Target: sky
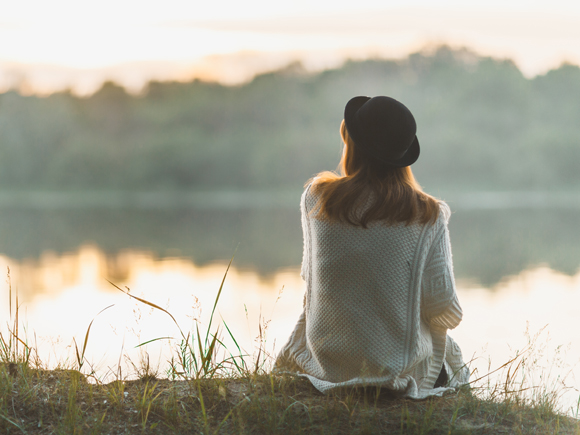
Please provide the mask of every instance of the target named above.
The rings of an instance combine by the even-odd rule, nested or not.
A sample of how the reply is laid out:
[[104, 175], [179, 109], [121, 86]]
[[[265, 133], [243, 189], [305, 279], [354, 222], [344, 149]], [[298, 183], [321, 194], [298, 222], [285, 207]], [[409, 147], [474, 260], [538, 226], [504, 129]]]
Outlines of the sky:
[[527, 76], [541, 74], [565, 62], [580, 63], [580, 2], [567, 0], [486, 0], [461, 1], [451, 0], [359, 0], [355, 1], [303, 0], [275, 2], [269, 0], [223, 1], [175, 0], [0, 0], [0, 90], [15, 87], [32, 92], [46, 93], [69, 87], [81, 94], [92, 92], [106, 79], [112, 79], [137, 92], [148, 80], [186, 80], [196, 77], [230, 83], [239, 83], [249, 79], [256, 73], [279, 68], [294, 60], [301, 60], [308, 69], [316, 70], [337, 66], [347, 58], [363, 59], [370, 57], [400, 58], [429, 46], [447, 44], [453, 47], [467, 47], [483, 55], [513, 59]]

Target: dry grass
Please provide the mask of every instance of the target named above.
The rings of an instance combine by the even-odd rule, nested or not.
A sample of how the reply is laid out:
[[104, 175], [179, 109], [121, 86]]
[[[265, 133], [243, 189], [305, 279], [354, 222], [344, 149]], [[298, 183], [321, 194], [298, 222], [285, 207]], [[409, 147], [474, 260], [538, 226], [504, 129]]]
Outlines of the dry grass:
[[580, 423], [544, 408], [508, 400], [499, 402], [482, 400], [466, 389], [444, 397], [420, 401], [413, 401], [394, 397], [387, 392], [353, 390], [326, 396], [317, 392], [307, 380], [293, 376], [265, 374], [233, 378], [196, 379], [177, 381], [150, 378], [132, 381], [117, 381], [107, 384], [90, 384], [80, 372], [72, 370], [37, 370], [22, 364], [1, 364], [0, 369], [0, 433], [67, 434], [101, 433], [112, 434], [154, 433], [253, 434], [352, 434], [400, 434], [580, 434]]
[[[168, 379], [159, 379], [146, 358], [136, 368], [139, 380], [120, 379], [104, 384], [88, 372], [84, 354], [89, 342], [90, 324], [81, 347], [75, 346], [76, 362], [71, 369], [44, 370], [31, 345], [19, 333], [17, 297], [10, 292], [10, 320], [4, 333], [0, 332], [0, 434], [193, 434], [388, 434], [580, 434], [580, 422], [558, 412], [558, 391], [541, 385], [531, 395], [526, 393], [528, 379], [525, 374], [534, 360], [529, 351], [522, 352], [503, 366], [501, 380], [492, 384], [485, 375], [471, 386], [440, 398], [417, 401], [400, 398], [387, 391], [355, 389], [322, 396], [306, 379], [286, 374], [274, 374], [264, 369], [264, 350], [260, 349], [250, 363], [235, 342], [236, 356], [226, 351], [224, 358], [217, 358], [218, 348], [224, 350], [217, 331], [211, 332], [211, 323], [204, 332], [197, 327], [191, 332], [181, 331], [182, 340], [176, 347], [176, 356], [172, 361]], [[158, 306], [128, 294], [140, 302], [173, 316]], [[222, 331], [230, 332], [224, 322]], [[219, 300], [220, 289], [213, 308]], [[536, 344], [532, 339], [530, 349]]]

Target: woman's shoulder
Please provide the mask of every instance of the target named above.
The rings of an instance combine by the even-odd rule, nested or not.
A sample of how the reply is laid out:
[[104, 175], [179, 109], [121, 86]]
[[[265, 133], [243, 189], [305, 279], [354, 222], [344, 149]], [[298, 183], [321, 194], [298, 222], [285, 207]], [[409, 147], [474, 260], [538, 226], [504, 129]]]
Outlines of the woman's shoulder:
[[320, 177], [313, 177], [312, 179], [308, 180], [309, 181], [305, 184], [304, 189], [302, 196], [302, 200], [311, 200], [315, 197], [317, 196], [316, 189], [315, 187], [318, 181], [320, 181]]
[[430, 231], [435, 233], [439, 233], [443, 228], [448, 226], [448, 223], [450, 219], [452, 212], [448, 204], [444, 201], [439, 199], [435, 199], [439, 208], [438, 214], [435, 219], [425, 223], [417, 222], [415, 223], [422, 227], [426, 227]]
[[442, 220], [446, 225], [448, 223], [451, 216], [451, 210], [449, 206], [445, 201], [441, 200], [437, 200], [439, 205], [439, 215], [438, 220]]
[[310, 209], [317, 201], [315, 197], [313, 186], [315, 183], [317, 177], [310, 179], [306, 185], [305, 184], [304, 190], [301, 196], [300, 206], [302, 210]]

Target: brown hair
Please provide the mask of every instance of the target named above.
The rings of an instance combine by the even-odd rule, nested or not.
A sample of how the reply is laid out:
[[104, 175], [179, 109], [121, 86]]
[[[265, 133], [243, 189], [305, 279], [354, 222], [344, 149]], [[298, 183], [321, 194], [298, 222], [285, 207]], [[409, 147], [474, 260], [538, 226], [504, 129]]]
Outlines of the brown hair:
[[322, 172], [311, 180], [313, 193], [319, 198], [312, 214], [319, 219], [344, 222], [365, 228], [371, 221], [384, 221], [390, 224], [402, 222], [409, 224], [415, 222], [434, 224], [439, 214], [439, 203], [435, 198], [423, 192], [414, 177], [410, 167], [392, 168], [371, 159], [356, 146], [350, 137], [343, 121], [339, 130], [346, 146], [339, 166], [341, 175], [333, 172]]

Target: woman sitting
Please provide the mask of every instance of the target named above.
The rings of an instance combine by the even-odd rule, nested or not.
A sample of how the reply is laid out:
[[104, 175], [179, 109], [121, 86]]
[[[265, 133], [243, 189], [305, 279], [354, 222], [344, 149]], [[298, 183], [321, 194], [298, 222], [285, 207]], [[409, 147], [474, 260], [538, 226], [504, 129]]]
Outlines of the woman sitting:
[[448, 229], [449, 209], [446, 204], [424, 193], [415, 180], [409, 166], [417, 160], [420, 151], [414, 117], [403, 104], [389, 97], [355, 97], [347, 103], [340, 131], [345, 146], [341, 162], [342, 176], [327, 172], [320, 174], [308, 183], [301, 199], [301, 206], [304, 247], [302, 274], [307, 286], [304, 301], [304, 309], [291, 336], [277, 357], [276, 365], [278, 369], [295, 371], [308, 378], [317, 389], [325, 393], [337, 388], [363, 386], [383, 387], [413, 399], [442, 394], [445, 390], [468, 382], [469, 372], [462, 360], [460, 349], [446, 332], [460, 324], [462, 313], [456, 294]]

